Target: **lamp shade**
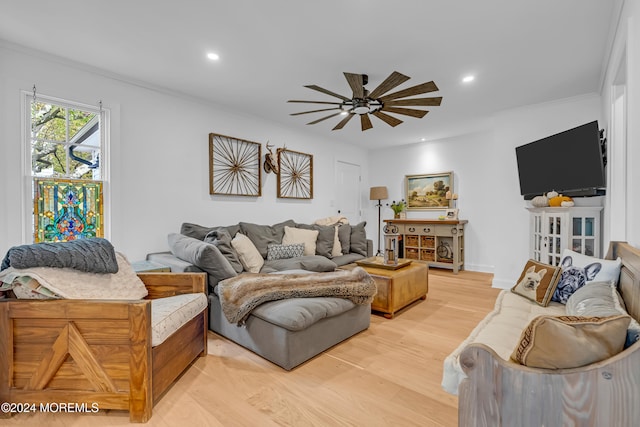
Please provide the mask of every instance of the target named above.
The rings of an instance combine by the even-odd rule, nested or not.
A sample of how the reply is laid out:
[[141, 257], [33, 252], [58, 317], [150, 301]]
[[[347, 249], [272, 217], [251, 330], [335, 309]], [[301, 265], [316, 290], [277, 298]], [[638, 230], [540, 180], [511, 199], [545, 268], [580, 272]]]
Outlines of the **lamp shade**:
[[381, 200], [388, 199], [388, 194], [387, 187], [385, 186], [379, 186], [377, 187], [371, 187], [370, 190], [370, 200]]

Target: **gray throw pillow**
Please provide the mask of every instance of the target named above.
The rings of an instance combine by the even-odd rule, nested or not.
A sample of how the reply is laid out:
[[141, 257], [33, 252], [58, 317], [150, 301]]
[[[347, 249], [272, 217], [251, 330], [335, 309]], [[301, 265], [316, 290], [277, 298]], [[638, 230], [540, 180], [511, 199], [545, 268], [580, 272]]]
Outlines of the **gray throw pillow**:
[[[566, 311], [567, 315], [575, 316], [596, 317], [607, 317], [628, 314], [624, 306], [624, 302], [617, 291], [616, 283], [614, 281], [606, 282], [597, 282], [593, 281], [577, 289], [568, 299], [566, 303]], [[640, 339], [640, 324], [633, 318], [628, 327], [626, 340], [624, 348], [628, 347]]]
[[314, 224], [313, 225], [305, 224], [297, 224], [297, 228], [312, 230], [317, 230], [319, 233], [316, 242], [316, 255], [320, 255], [328, 258], [332, 258], [332, 251], [334, 242], [335, 234], [335, 230], [334, 226], [326, 226]]
[[341, 245], [342, 253], [345, 255], [350, 253], [351, 231], [351, 225], [347, 224], [340, 224], [338, 231], [338, 237]]
[[206, 227], [199, 225], [191, 223], [183, 223], [180, 230], [180, 234], [200, 240], [204, 240], [207, 234], [215, 230], [226, 230], [232, 238], [233, 238], [240, 229], [239, 225], [222, 226]]
[[281, 244], [283, 238], [285, 226], [295, 227], [295, 222], [292, 220], [288, 220], [284, 222], [272, 225], [260, 225], [251, 223], [239, 222], [241, 232], [249, 238], [256, 247], [263, 258], [267, 258], [268, 248], [268, 244]]
[[237, 275], [235, 270], [227, 260], [215, 246], [197, 239], [176, 233], [171, 233], [168, 237], [168, 241], [170, 249], [173, 255], [198, 267], [209, 274], [210, 278], [209, 285], [212, 287], [220, 281]]
[[208, 233], [203, 240], [204, 242], [213, 244], [229, 262], [237, 274], [240, 273], [244, 270], [236, 251], [231, 244], [232, 236], [224, 229], [217, 229], [219, 230], [214, 230]]
[[354, 226], [351, 226], [350, 243], [350, 252], [359, 254], [363, 256], [367, 256], [367, 242], [365, 229], [366, 221], [364, 221]]

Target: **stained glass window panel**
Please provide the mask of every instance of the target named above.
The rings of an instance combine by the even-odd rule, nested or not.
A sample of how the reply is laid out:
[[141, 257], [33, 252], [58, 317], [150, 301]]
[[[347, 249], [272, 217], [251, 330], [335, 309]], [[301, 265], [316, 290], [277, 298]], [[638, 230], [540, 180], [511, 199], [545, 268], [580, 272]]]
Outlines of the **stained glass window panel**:
[[85, 238], [98, 237], [104, 237], [103, 216], [103, 187], [102, 182], [83, 180], [73, 180], [34, 178], [34, 223], [35, 227], [34, 242], [62, 242]]

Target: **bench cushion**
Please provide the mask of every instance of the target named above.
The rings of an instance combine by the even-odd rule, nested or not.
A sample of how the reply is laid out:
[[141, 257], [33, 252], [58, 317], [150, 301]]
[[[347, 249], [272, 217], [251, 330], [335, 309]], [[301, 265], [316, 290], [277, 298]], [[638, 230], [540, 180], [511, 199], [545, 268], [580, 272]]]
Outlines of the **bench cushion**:
[[478, 324], [467, 338], [445, 359], [442, 386], [444, 390], [457, 396], [458, 385], [466, 376], [462, 370], [459, 361], [460, 352], [471, 343], [480, 343], [486, 345], [495, 351], [499, 357], [509, 362], [511, 354], [518, 344], [523, 329], [536, 317], [542, 315], [565, 315], [565, 305], [553, 301], [545, 308], [533, 301], [513, 293], [509, 290], [504, 290], [497, 297], [494, 309]]
[[152, 346], [157, 346], [163, 342], [176, 331], [202, 311], [207, 308], [208, 301], [204, 293], [195, 293], [191, 294], [185, 294], [151, 300], [151, 314]]

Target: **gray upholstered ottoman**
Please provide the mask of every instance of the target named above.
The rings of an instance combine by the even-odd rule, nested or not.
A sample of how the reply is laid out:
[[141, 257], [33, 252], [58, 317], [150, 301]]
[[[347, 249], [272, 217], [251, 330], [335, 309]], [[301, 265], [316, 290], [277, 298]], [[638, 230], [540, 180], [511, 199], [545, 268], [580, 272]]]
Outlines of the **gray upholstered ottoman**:
[[255, 309], [246, 320], [244, 326], [229, 323], [222, 312], [219, 297], [212, 292], [209, 296], [210, 305], [209, 322], [211, 330], [237, 343], [285, 369], [290, 370], [336, 344], [369, 327], [371, 312], [370, 304], [358, 305], [346, 299], [330, 297], [304, 298], [294, 298], [264, 303]]

